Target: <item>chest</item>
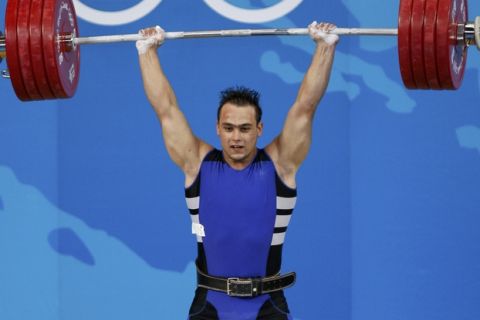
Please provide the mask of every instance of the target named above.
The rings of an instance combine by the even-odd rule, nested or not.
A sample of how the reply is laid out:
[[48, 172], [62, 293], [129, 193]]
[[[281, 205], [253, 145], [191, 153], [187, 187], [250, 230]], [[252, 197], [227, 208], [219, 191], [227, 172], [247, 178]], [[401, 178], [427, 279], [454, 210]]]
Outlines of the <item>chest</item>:
[[236, 171], [225, 165], [213, 163], [202, 168], [201, 173], [199, 220], [211, 229], [222, 230], [227, 233], [233, 233], [245, 235], [263, 233], [271, 233], [275, 222], [276, 204], [275, 172], [271, 162], [255, 164], [241, 171]]

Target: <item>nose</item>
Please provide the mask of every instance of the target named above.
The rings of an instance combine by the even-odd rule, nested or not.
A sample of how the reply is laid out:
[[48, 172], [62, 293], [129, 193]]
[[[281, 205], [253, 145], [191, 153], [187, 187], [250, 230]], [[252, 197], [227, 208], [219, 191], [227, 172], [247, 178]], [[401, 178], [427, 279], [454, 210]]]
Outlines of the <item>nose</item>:
[[236, 140], [240, 140], [241, 134], [239, 129], [235, 129], [234, 131], [233, 129], [232, 138], [232, 139], [238, 141]]

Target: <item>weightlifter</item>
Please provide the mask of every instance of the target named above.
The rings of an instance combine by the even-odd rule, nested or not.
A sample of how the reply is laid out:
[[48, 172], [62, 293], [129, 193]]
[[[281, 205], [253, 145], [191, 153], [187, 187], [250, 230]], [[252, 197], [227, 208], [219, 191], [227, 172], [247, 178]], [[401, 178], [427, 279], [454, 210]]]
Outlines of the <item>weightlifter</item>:
[[192, 221], [192, 231], [197, 237], [198, 255], [196, 260], [198, 285], [188, 316], [189, 320], [210, 319], [247, 320], [254, 319], [292, 319], [283, 291], [295, 283], [295, 273], [280, 274], [282, 250], [285, 235], [296, 200], [296, 173], [307, 154], [311, 143], [312, 123], [316, 109], [328, 86], [338, 36], [327, 32], [336, 28], [333, 24], [313, 22], [309, 27], [309, 33], [316, 45], [311, 64], [305, 75], [297, 96], [287, 115], [282, 131], [273, 141], [263, 148], [257, 148], [257, 140], [264, 130], [261, 120], [262, 112], [257, 91], [243, 87], [234, 87], [222, 91], [218, 108], [216, 129], [223, 149], [218, 150], [195, 135], [179, 107], [173, 90], [160, 65], [157, 49], [164, 41], [165, 33], [160, 27], [145, 29], [139, 32], [147, 38], [136, 43], [146, 95], [156, 113], [161, 124], [164, 142], [171, 158], [185, 174], [185, 197]]

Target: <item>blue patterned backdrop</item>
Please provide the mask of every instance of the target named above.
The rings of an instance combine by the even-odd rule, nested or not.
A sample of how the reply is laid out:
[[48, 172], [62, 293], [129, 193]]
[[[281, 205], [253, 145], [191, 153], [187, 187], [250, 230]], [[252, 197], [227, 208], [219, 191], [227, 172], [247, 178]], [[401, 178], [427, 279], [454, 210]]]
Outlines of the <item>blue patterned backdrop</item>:
[[[298, 284], [286, 292], [295, 320], [480, 320], [480, 112], [479, 53], [471, 47], [463, 87], [455, 92], [407, 91], [401, 83], [395, 38], [343, 37], [339, 43], [329, 89], [316, 114], [312, 149], [298, 176], [299, 196], [284, 250], [284, 271], [297, 271]], [[190, 222], [183, 195], [183, 175], [169, 159], [163, 144], [159, 124], [143, 93], [136, 51], [133, 43], [82, 47], [81, 81], [74, 99], [28, 103], [19, 103], [8, 80], [0, 81], [0, 320], [155, 319], [185, 319], [194, 291], [195, 238], [190, 233]], [[218, 91], [235, 84], [251, 86], [261, 91], [265, 117], [265, 133], [259, 144], [266, 145], [279, 131], [315, 48], [308, 37], [251, 38], [168, 41], [159, 50], [164, 68], [195, 134], [219, 147], [215, 126]], [[142, 27], [160, 24], [166, 31], [239, 28], [304, 27], [313, 20], [332, 21], [343, 27], [396, 27], [398, 1], [364, 0], [323, 1], [307, 0], [203, 0], [76, 0], [81, 35], [135, 33]], [[220, 10], [222, 2], [241, 10], [269, 9], [256, 21], [246, 20], [258, 11], [241, 12]], [[470, 1], [470, 18], [480, 13], [479, 1]], [[4, 20], [5, 0], [0, 1], [0, 18]]]

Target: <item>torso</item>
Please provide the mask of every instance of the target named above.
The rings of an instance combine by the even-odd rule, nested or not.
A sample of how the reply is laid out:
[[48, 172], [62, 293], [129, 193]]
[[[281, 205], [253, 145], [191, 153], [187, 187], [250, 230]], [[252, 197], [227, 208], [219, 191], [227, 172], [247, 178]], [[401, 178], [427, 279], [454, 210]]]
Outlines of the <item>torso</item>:
[[[241, 170], [232, 169], [224, 160], [221, 151], [213, 149], [205, 158], [201, 165], [199, 173], [192, 185], [185, 190], [188, 206], [193, 223], [199, 223], [204, 227], [205, 237], [197, 235], [198, 255], [197, 264], [205, 273], [222, 277], [264, 277], [280, 272], [283, 242], [296, 199], [296, 190], [285, 185], [280, 178], [270, 157], [262, 150], [258, 150], [254, 160], [248, 166]], [[273, 303], [272, 312], [278, 312], [279, 304], [284, 304], [284, 310], [288, 311], [282, 293], [271, 295], [265, 295], [245, 300], [230, 297], [223, 293], [197, 290], [196, 301], [192, 307], [198, 306], [199, 296], [204, 297], [203, 304], [217, 311], [220, 320], [222, 313], [227, 320], [227, 314], [232, 311], [235, 305], [248, 303], [240, 308], [245, 315], [245, 319], [252, 319], [252, 315], [269, 314], [268, 307]], [[243, 319], [240, 314], [234, 319]]]

